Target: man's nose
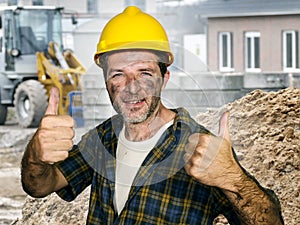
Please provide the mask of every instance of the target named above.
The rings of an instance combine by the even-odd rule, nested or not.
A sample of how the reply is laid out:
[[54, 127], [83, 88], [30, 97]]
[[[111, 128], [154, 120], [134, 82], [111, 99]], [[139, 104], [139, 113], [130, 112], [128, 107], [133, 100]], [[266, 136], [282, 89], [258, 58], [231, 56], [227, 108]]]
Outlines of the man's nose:
[[141, 87], [140, 80], [139, 82], [138, 78], [132, 77], [133, 78], [129, 78], [126, 83], [126, 88], [129, 93], [134, 94], [138, 92], [139, 90], [140, 92]]

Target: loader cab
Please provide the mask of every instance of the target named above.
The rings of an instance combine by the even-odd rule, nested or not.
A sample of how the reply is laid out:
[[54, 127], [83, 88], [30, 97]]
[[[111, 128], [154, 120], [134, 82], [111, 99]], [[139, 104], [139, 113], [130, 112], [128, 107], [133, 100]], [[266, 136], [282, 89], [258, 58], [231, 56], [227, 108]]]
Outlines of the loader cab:
[[62, 8], [37, 6], [25, 7], [8, 7], [0, 12], [1, 19], [0, 26], [0, 45], [1, 43], [0, 58], [1, 64], [0, 71], [14, 71], [18, 73], [32, 73], [36, 72], [36, 63], [35, 65], [36, 58], [35, 54], [39, 51], [46, 51], [49, 41], [53, 41], [56, 43], [62, 48], [62, 28], [61, 24]]

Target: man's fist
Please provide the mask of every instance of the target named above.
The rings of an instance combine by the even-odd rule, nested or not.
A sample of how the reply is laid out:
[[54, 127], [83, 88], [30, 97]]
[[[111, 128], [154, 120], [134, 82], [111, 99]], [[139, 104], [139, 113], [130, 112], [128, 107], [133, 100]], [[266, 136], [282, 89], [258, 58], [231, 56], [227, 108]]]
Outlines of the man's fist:
[[200, 182], [207, 185], [211, 186], [215, 186], [227, 190], [234, 191], [234, 181], [240, 178], [242, 171], [239, 165], [235, 159], [232, 151], [229, 130], [228, 121], [229, 113], [227, 112], [223, 114], [220, 120], [219, 127], [219, 132], [218, 136], [213, 136], [213, 135], [196, 133], [191, 135], [188, 143], [185, 150], [186, 150], [185, 159], [187, 163], [185, 167], [187, 173], [191, 176], [195, 178]]
[[53, 163], [64, 160], [68, 157], [68, 151], [72, 148], [73, 144], [74, 130], [73, 131], [74, 123], [73, 118], [67, 115], [58, 115], [58, 109], [60, 96], [59, 95], [59, 90], [55, 87], [53, 87], [50, 92], [49, 102], [45, 114], [35, 135], [33, 141], [34, 148], [36, 152], [36, 156], [39, 161], [52, 164]]

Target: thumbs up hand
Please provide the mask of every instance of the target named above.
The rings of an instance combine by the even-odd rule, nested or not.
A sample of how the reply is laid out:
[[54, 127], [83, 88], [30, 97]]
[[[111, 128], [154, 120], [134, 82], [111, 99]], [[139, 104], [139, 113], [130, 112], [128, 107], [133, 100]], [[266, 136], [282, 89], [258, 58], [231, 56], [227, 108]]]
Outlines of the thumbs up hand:
[[234, 191], [234, 183], [238, 178], [239, 180], [242, 173], [243, 173], [238, 163], [234, 158], [232, 150], [228, 123], [229, 113], [225, 112], [222, 116], [219, 122], [219, 133], [217, 137], [209, 134], [196, 133], [191, 135], [185, 149], [186, 151], [184, 158], [186, 162], [185, 169], [188, 174], [196, 179], [200, 182], [207, 185], [218, 187], [225, 190]]
[[73, 144], [74, 131], [73, 128], [75, 124], [73, 118], [67, 115], [58, 115], [59, 97], [59, 90], [55, 87], [53, 87], [50, 92], [49, 102], [44, 116], [36, 133], [33, 138], [32, 142], [32, 146], [35, 150], [36, 153], [35, 156], [38, 161], [51, 164], [60, 161], [65, 160], [68, 156], [68, 151], [72, 148]]

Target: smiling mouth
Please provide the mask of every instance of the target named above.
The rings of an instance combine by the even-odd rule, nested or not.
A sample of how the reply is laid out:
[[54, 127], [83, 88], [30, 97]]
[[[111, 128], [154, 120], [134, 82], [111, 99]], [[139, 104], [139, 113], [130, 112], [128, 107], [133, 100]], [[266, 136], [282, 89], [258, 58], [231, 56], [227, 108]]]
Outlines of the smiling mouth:
[[137, 99], [133, 100], [127, 100], [123, 102], [128, 106], [138, 106], [142, 105], [145, 101], [145, 99]]
[[136, 104], [141, 102], [145, 100], [134, 100], [132, 101], [127, 101], [124, 103], [131, 104]]

